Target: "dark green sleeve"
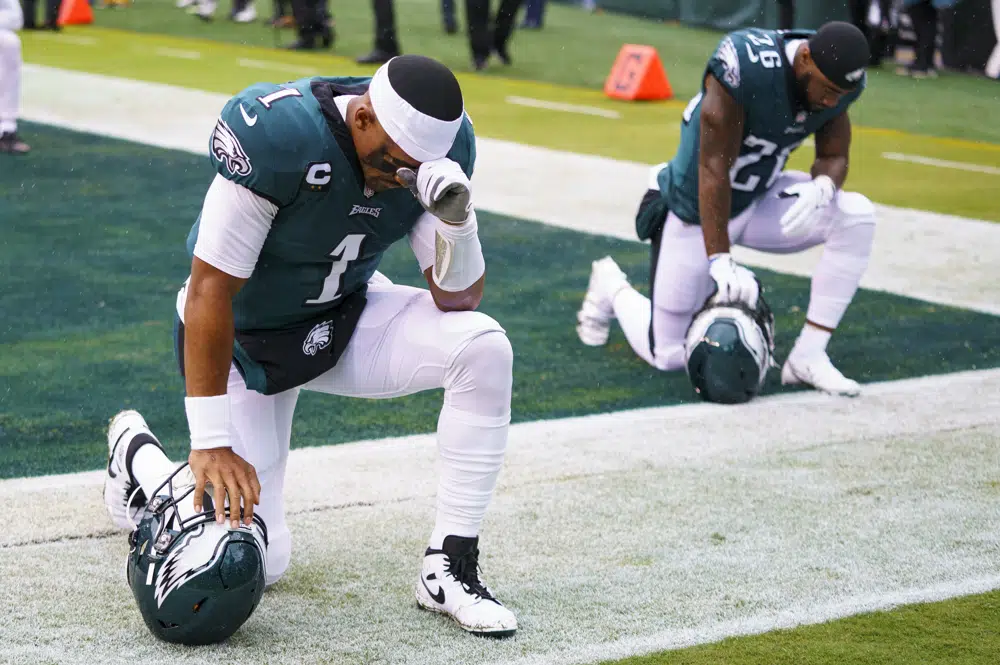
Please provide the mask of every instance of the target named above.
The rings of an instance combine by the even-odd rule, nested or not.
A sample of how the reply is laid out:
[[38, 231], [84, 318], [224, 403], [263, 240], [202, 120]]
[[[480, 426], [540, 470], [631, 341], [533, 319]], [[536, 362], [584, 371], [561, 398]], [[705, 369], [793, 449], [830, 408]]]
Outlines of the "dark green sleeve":
[[476, 156], [475, 136], [472, 123], [468, 115], [465, 115], [462, 124], [451, 149], [448, 154], [447, 157], [459, 164], [467, 176], [471, 179], [473, 174]]
[[244, 186], [281, 207], [289, 204], [297, 195], [304, 168], [302, 157], [309, 143], [313, 124], [299, 94], [274, 98], [283, 88], [270, 84], [258, 84], [247, 89], [230, 99], [223, 109], [210, 139], [210, 158], [217, 172], [227, 179]]
[[736, 34], [730, 34], [723, 38], [707, 65], [707, 73], [711, 73], [733, 97], [740, 104], [744, 104], [744, 77], [746, 70], [745, 56], [742, 52], [744, 41]]

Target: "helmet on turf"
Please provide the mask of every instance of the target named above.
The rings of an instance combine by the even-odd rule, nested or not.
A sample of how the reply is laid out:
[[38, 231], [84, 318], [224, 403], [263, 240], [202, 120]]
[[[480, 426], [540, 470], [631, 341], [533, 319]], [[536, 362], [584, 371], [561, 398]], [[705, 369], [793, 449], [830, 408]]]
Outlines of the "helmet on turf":
[[127, 578], [146, 625], [154, 635], [165, 641], [189, 645], [202, 645], [224, 641], [243, 625], [257, 606], [264, 590], [267, 535], [264, 521], [255, 513], [251, 526], [229, 527], [228, 510], [225, 524], [216, 523], [211, 498], [206, 493], [203, 512], [194, 512], [190, 496], [194, 490], [193, 477], [183, 464], [155, 491], [143, 510], [139, 523], [129, 536], [130, 548], [127, 563]]
[[774, 316], [761, 294], [754, 310], [742, 303], [715, 303], [713, 296], [694, 317], [687, 331], [685, 343], [685, 360], [687, 373], [696, 391], [703, 400], [727, 404], [745, 403], [755, 397], [763, 385], [768, 370], [775, 365], [773, 360]]

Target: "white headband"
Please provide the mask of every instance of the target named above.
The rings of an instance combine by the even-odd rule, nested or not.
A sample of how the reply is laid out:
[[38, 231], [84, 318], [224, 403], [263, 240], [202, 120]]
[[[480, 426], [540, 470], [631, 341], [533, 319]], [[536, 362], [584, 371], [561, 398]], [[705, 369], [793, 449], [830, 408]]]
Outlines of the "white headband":
[[368, 88], [373, 109], [380, 123], [388, 135], [407, 155], [420, 162], [431, 161], [445, 157], [450, 150], [462, 123], [464, 113], [453, 121], [443, 121], [424, 114], [418, 111], [396, 93], [389, 80], [388, 72], [389, 62], [377, 69]]

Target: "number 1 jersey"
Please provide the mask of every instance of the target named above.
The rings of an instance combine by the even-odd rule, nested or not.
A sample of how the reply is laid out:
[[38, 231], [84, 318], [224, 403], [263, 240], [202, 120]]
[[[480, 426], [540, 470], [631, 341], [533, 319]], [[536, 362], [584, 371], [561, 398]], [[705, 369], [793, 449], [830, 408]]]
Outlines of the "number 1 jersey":
[[[365, 186], [351, 134], [334, 100], [341, 95], [360, 95], [366, 92], [371, 78], [336, 77], [312, 77], [281, 85], [257, 84], [232, 97], [223, 109], [210, 140], [210, 158], [217, 172], [273, 203], [278, 209], [250, 277], [233, 301], [236, 331], [276, 330], [295, 326], [337, 308], [347, 294], [364, 292], [386, 249], [406, 236], [425, 211], [407, 188], [398, 188], [375, 193]], [[472, 175], [475, 158], [475, 141], [470, 120], [466, 115], [448, 157], [457, 162], [468, 176]], [[201, 218], [192, 227], [187, 243], [188, 253], [193, 255]]]

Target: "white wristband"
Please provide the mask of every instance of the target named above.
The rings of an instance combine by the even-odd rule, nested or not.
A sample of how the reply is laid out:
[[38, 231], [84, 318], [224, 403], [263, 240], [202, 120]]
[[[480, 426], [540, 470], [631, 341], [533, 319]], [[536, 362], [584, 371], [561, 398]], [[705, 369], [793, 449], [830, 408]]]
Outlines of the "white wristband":
[[230, 405], [228, 394], [215, 396], [201, 397], [185, 397], [185, 406], [191, 437], [191, 450], [199, 450], [224, 447], [231, 447], [230, 436]]
[[478, 237], [478, 225], [474, 209], [465, 223], [458, 225], [450, 224], [439, 220], [435, 235], [435, 257], [432, 275], [435, 284], [444, 291], [457, 292], [467, 289], [482, 277], [485, 271], [485, 262], [480, 241]]

